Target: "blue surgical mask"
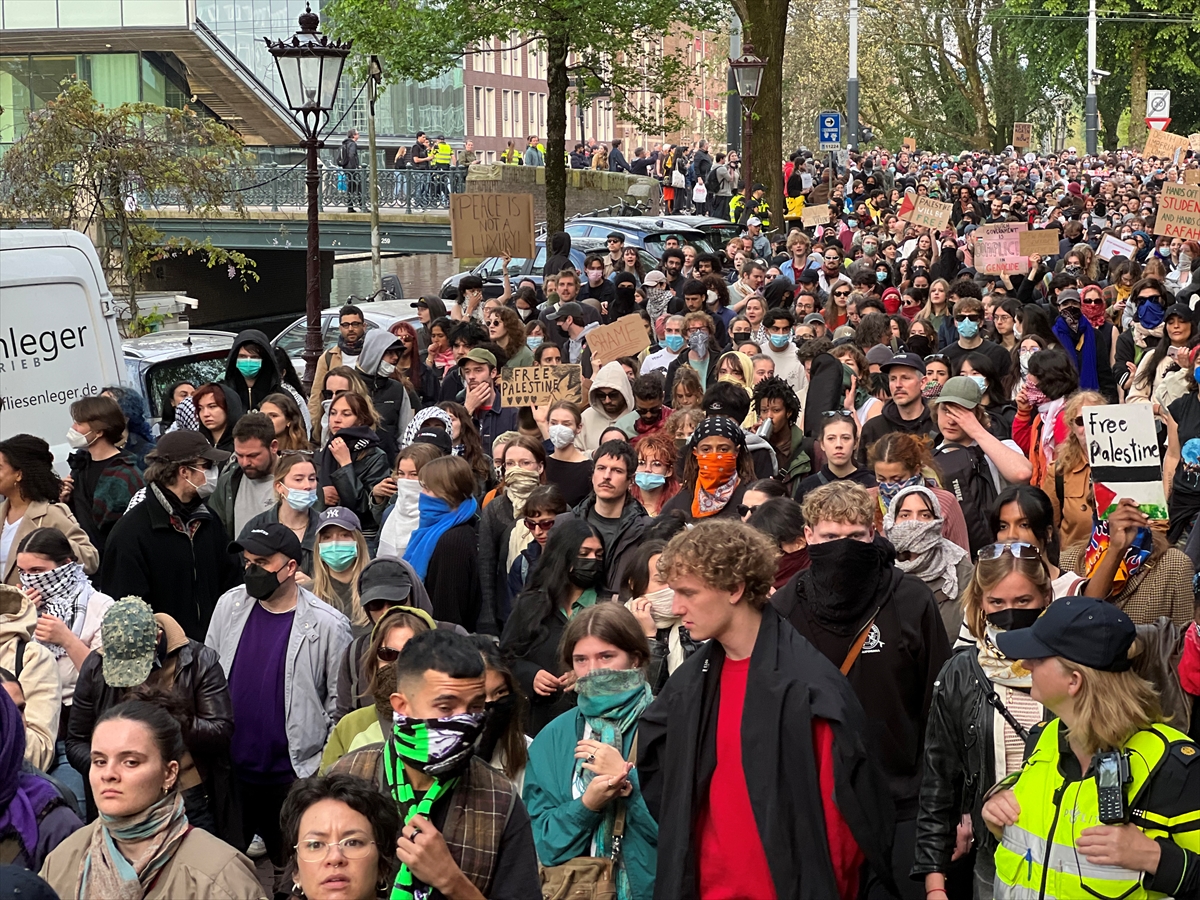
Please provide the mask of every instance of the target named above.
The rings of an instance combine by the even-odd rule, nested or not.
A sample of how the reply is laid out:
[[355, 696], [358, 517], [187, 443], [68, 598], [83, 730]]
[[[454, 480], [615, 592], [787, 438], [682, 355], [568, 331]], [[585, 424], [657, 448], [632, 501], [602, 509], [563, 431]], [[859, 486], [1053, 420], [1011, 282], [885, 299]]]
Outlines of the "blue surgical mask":
[[286, 501], [291, 508], [298, 511], [305, 511], [315, 504], [317, 497], [317, 492], [315, 489], [311, 490], [288, 489], [286, 499]]
[[240, 358], [236, 360], [236, 369], [245, 377], [254, 377], [260, 372], [262, 365], [262, 359]]
[[771, 344], [775, 349], [782, 349], [786, 347], [791, 340], [791, 336], [789, 335], [770, 334], [768, 337]]
[[645, 472], [637, 472], [635, 475], [635, 482], [639, 489], [646, 491], [650, 491], [658, 489], [664, 486], [666, 481], [666, 477], [662, 475]]
[[537, 350], [543, 342], [543, 337], [539, 336], [528, 336], [526, 340], [527, 347], [532, 351]]
[[876, 271], [876, 278], [877, 282], [882, 283], [887, 280], [887, 272], [883, 271]]
[[971, 339], [978, 335], [979, 325], [976, 321], [968, 320], [956, 324], [960, 337]]
[[986, 186], [989, 184], [989, 180], [987, 178], [983, 178], [980, 182], [982, 185]]
[[333, 570], [339, 572], [344, 571], [350, 567], [356, 559], [358, 554], [358, 548], [355, 541], [335, 541], [324, 542], [319, 545], [319, 556]]
[[672, 334], [668, 334], [663, 338], [663, 343], [672, 353], [678, 353], [683, 347], [685, 342], [682, 335]]
[[857, 219], [847, 219], [847, 226], [851, 229], [856, 228], [858, 224]]
[[972, 381], [976, 383], [982, 392], [986, 392], [988, 384], [987, 380], [984, 376], [977, 374], [973, 374], [968, 376]]

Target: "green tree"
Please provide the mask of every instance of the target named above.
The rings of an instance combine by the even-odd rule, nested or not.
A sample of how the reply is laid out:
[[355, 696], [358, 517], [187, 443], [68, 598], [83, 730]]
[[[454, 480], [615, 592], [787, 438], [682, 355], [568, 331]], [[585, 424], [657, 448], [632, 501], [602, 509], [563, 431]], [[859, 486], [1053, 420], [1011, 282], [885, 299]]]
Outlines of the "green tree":
[[89, 233], [97, 248], [107, 281], [115, 294], [124, 291], [131, 330], [137, 331], [136, 302], [138, 280], [156, 260], [179, 254], [199, 255], [209, 267], [230, 266], [245, 288], [258, 279], [254, 261], [239, 252], [184, 238], [168, 238], [148, 223], [143, 207], [148, 199], [164, 200], [191, 213], [214, 214], [222, 207], [242, 208], [240, 194], [230, 191], [236, 168], [247, 161], [241, 138], [222, 124], [186, 110], [133, 102], [109, 109], [96, 101], [85, 82], [64, 81], [60, 95], [30, 116], [28, 132], [0, 158], [0, 219], [10, 226], [29, 221], [45, 221], [55, 228], [69, 228]]
[[[663, 131], [677, 126], [677, 116], [663, 104], [651, 102], [654, 98], [666, 99], [694, 78], [682, 49], [690, 30], [715, 26], [715, 8], [698, 0], [610, 0], [598, 4], [573, 0], [531, 0], [517, 4], [503, 0], [446, 0], [436, 5], [375, 0], [334, 0], [323, 7], [326, 29], [338, 39], [354, 41], [356, 53], [380, 56], [387, 80], [426, 80], [458, 64], [466, 47], [490, 48], [496, 38], [507, 48], [539, 42], [545, 46], [548, 58], [547, 79], [546, 194], [548, 229], [561, 230], [565, 218], [566, 178], [565, 138], [568, 95], [574, 89], [583, 101], [606, 90], [617, 115], [646, 130]], [[663, 35], [675, 36], [677, 51], [662, 51]]]

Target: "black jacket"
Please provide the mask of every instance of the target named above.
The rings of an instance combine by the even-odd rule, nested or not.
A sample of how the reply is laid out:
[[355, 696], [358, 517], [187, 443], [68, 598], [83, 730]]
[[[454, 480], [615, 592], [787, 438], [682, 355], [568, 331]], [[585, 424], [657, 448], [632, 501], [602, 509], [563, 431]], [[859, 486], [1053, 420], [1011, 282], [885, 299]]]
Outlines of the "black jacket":
[[[915, 818], [922, 766], [923, 738], [936, 677], [951, 652], [943, 623], [931, 592], [924, 583], [892, 566], [869, 603], [861, 624], [878, 608], [873, 627], [864, 640], [864, 648], [847, 676], [866, 713], [868, 746], [883, 770], [899, 821]], [[813, 568], [801, 571], [771, 598], [773, 605], [810, 642], [836, 666], [841, 665], [859, 628], [844, 638], [823, 628], [809, 615], [807, 597], [814, 596]]]
[[511, 500], [501, 493], [496, 496], [483, 511], [480, 517], [478, 553], [479, 580], [481, 586], [482, 604], [476, 630], [482, 633], [499, 635], [501, 627], [509, 612], [507, 556], [510, 536], [515, 523]]
[[886, 434], [893, 432], [902, 432], [922, 436], [928, 435], [936, 440], [939, 433], [936, 424], [931, 415], [929, 406], [925, 403], [921, 416], [911, 421], [902, 419], [894, 401], [888, 400], [884, 405], [880, 414], [867, 422], [862, 428], [859, 445], [858, 458], [859, 467], [865, 467], [868, 450], [873, 443]]
[[[826, 845], [823, 811], [815, 769], [811, 721], [814, 716], [828, 721], [832, 728], [836, 803], [877, 878], [890, 885], [893, 813], [884, 782], [867, 742], [867, 726], [861, 705], [836, 669], [768, 605], [764, 613], [750, 662], [742, 724], [746, 786], [779, 900], [837, 897], [837, 888], [828, 854], [816, 850]], [[695, 830], [716, 765], [716, 712], [724, 650], [717, 641], [709, 641], [674, 672], [658, 697], [641, 716], [637, 773], [644, 800], [659, 824], [655, 900], [681, 900], [697, 895], [697, 871]]]
[[693, 166], [697, 183], [704, 183], [707, 178], [713, 164], [712, 158], [706, 150], [698, 150], [693, 157]]
[[[552, 720], [575, 705], [576, 697], [574, 691], [558, 691], [548, 697], [538, 694], [533, 687], [533, 681], [538, 672], [544, 669], [559, 677], [566, 671], [559, 658], [558, 646], [567, 623], [566, 618], [556, 601], [544, 592], [525, 592], [518, 596], [514, 604], [513, 612], [505, 624], [500, 642], [500, 650], [530, 703], [530, 718], [525, 732], [533, 737]], [[544, 616], [535, 619], [538, 609], [549, 610]]]
[[[739, 519], [738, 507], [741, 503], [748, 486], [747, 482], [739, 480], [729, 500], [723, 508], [705, 520]], [[692, 507], [695, 492], [694, 487], [690, 490], [682, 489], [673, 497], [664, 504], [659, 514], [664, 515], [676, 510], [683, 512], [687, 517], [689, 521], [693, 520]], [[678, 466], [675, 471], [683, 471]]]
[[609, 152], [608, 162], [609, 164], [609, 171], [614, 172], [629, 172], [630, 168], [621, 150], [617, 147], [612, 147]]
[[[172, 652], [176, 663], [173, 692], [191, 712], [183, 731], [183, 738], [207, 790], [219, 837], [244, 851], [246, 844], [242, 831], [241, 811], [234, 792], [229, 750], [234, 724], [228, 685], [216, 651], [195, 640], [189, 640], [187, 644]], [[103, 677], [101, 653], [93, 651], [84, 661], [76, 685], [66, 739], [69, 763], [87, 779], [90, 763], [90, 747], [93, 728], [102, 714], [125, 699], [128, 690], [107, 685]], [[89, 808], [93, 804], [89, 793]]]
[[[145, 500], [132, 508], [117, 522], [109, 536], [100, 573], [100, 588], [113, 597], [137, 596], [148, 602], [155, 612], [163, 612], [175, 619], [192, 640], [203, 641], [217, 600], [225, 591], [242, 583], [243, 568], [237, 555], [228, 552], [229, 537], [218, 517], [201, 502], [187, 524], [173, 510], [169, 511], [157, 485], [148, 485]], [[189, 540], [187, 531], [195, 529]]]
[[[270, 342], [264, 333], [255, 329], [249, 329], [238, 333], [226, 359], [226, 370], [223, 384], [236, 393], [243, 409], [247, 411], [257, 409], [268, 395], [281, 391], [281, 379]], [[251, 387], [236, 366], [238, 350], [244, 345], [253, 345], [260, 355], [262, 365]], [[236, 419], [231, 415], [225, 434], [231, 434]]]
[[588, 158], [585, 154], [572, 151], [569, 156], [570, 169], [586, 169], [590, 167], [590, 162]]
[[936, 680], [925, 735], [925, 752], [917, 821], [915, 858], [912, 872], [914, 876], [948, 871], [955, 844], [957, 822], [964, 812], [971, 813], [977, 852], [994, 853], [996, 842], [980, 816], [985, 794], [995, 782], [994, 709], [987, 701], [994, 688], [978, 664], [976, 648], [972, 645], [957, 651], [943, 666]]
[[349, 169], [357, 169], [359, 166], [359, 154], [357, 142], [348, 136], [341, 144], [337, 156], [336, 163], [339, 167]]
[[423, 581], [433, 608], [433, 615], [436, 620], [458, 624], [471, 631], [475, 631], [482, 601], [479, 574], [477, 518], [449, 529], [439, 538], [429, 562]]
[[317, 459], [318, 487], [334, 486], [337, 490], [340, 505], [352, 510], [358, 517], [364, 533], [374, 535], [379, 529], [372, 506], [372, 488], [390, 474], [389, 461], [377, 435], [369, 429], [355, 426], [338, 432], [351, 450], [351, 463], [340, 467], [328, 445]]

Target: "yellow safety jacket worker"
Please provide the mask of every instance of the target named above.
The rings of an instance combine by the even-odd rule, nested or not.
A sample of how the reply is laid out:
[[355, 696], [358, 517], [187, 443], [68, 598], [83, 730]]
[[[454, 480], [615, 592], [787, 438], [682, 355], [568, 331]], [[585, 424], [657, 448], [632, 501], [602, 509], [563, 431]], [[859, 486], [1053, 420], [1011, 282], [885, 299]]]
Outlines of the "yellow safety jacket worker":
[[[1075, 847], [1075, 838], [1085, 829], [1101, 825], [1096, 780], [1090, 776], [1068, 782], [1060, 770], [1060, 720], [1053, 720], [1045, 726], [1022, 769], [1001, 783], [1010, 786], [1020, 807], [1017, 824], [1004, 827], [1001, 842], [995, 853], [995, 900], [1067, 900], [1071, 898], [1104, 898], [1137, 900], [1170, 896], [1143, 888], [1143, 873], [1116, 866], [1091, 863]], [[1143, 808], [1149, 782], [1174, 751], [1189, 765], [1198, 750], [1187, 735], [1162, 723], [1134, 734], [1126, 743], [1132, 782], [1125, 787], [1131, 822], [1151, 838], [1165, 838], [1189, 851], [1200, 852], [1200, 808], [1171, 818]]]
[[731, 199], [729, 205], [729, 217], [731, 222], [738, 222], [746, 203], [745, 195], [739, 193], [734, 195]]
[[451, 145], [445, 142], [441, 142], [436, 145], [431, 162], [435, 166], [440, 166], [449, 167], [453, 162], [453, 149]]
[[501, 153], [501, 163], [511, 165], [519, 165], [523, 164], [523, 157], [520, 151], [515, 150], [506, 150]]

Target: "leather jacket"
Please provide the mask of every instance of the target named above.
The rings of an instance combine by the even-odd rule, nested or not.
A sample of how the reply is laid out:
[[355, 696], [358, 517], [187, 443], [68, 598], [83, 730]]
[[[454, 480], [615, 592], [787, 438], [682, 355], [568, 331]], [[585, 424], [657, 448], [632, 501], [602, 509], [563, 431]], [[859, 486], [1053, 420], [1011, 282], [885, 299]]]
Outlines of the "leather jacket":
[[980, 814], [985, 794], [995, 782], [994, 724], [995, 712], [986, 699], [994, 689], [978, 663], [976, 649], [973, 645], [956, 651], [941, 669], [935, 683], [924, 744], [924, 769], [920, 789], [913, 876], [948, 871], [955, 845], [956, 827], [962, 815], [969, 812], [972, 819], [976, 848], [981, 852], [994, 852], [995, 841], [983, 822]]

